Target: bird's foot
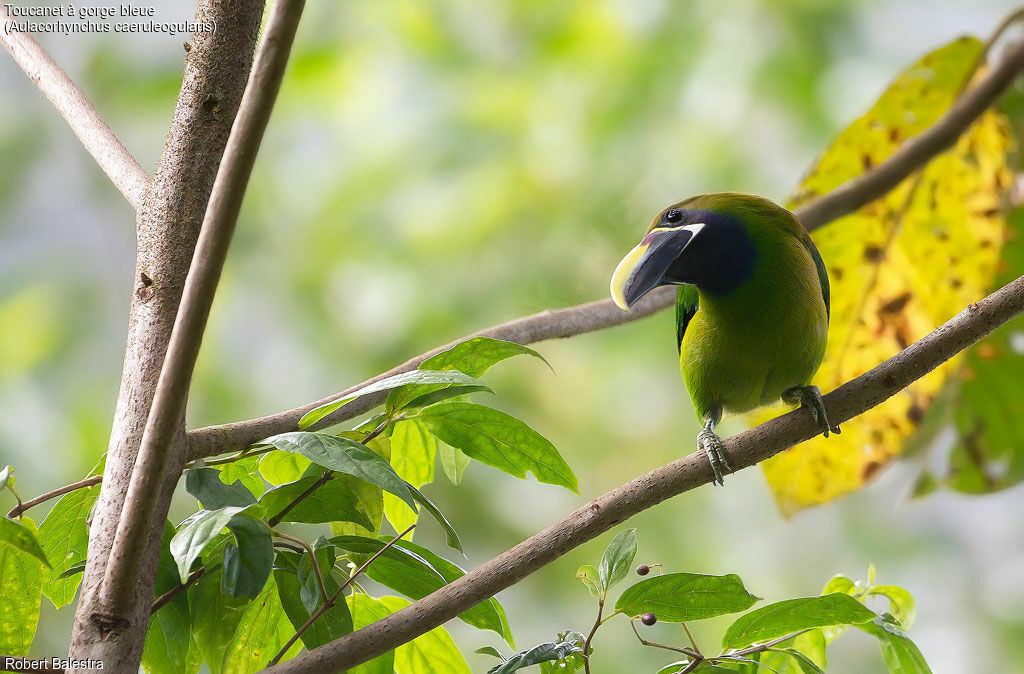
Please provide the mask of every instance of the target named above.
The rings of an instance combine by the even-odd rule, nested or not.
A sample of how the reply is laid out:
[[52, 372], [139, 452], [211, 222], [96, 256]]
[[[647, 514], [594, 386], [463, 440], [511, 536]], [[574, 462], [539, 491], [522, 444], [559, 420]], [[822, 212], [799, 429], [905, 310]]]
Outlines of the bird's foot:
[[801, 406], [809, 409], [814, 420], [822, 431], [825, 438], [829, 436], [830, 431], [836, 434], [840, 434], [841, 430], [838, 424], [834, 425], [830, 425], [820, 389], [816, 386], [811, 385], [799, 388], [799, 399]]
[[710, 428], [706, 428], [697, 435], [698, 445], [708, 456], [714, 475], [714, 483], [720, 486], [724, 485], [724, 474], [733, 472], [724, 455], [722, 441]]

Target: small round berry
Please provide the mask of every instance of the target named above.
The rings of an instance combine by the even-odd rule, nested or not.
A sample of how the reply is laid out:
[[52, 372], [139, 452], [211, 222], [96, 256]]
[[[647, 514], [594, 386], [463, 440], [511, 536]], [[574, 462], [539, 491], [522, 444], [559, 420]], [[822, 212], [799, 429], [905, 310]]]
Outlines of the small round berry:
[[657, 618], [655, 614], [651, 612], [646, 612], [641, 617], [641, 621], [644, 625], [648, 626], [652, 626], [657, 623]]
[[650, 571], [650, 566], [645, 564], [637, 566], [636, 573], [641, 576], [647, 576]]

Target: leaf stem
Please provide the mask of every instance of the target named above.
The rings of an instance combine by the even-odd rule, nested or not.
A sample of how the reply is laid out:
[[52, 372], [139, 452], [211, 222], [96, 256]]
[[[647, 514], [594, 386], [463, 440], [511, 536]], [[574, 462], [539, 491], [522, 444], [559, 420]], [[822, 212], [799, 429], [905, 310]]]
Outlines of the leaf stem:
[[684, 630], [694, 651], [699, 655], [702, 655], [702, 651], [697, 644], [686, 622], [681, 622], [682, 627]]
[[301, 636], [318, 618], [335, 605], [337, 600], [348, 586], [354, 583], [355, 579], [379, 557], [415, 528], [417, 524], [412, 524], [397, 536], [387, 542], [363, 564], [347, 579], [341, 584], [337, 591], [324, 602], [296, 632], [268, 664], [269, 667], [277, 664], [284, 655]]
[[300, 538], [289, 535], [275, 530], [271, 532], [276, 536], [296, 543], [302, 547], [309, 555], [311, 565], [315, 573], [321, 596], [322, 601], [326, 603], [329, 597], [326, 589], [321, 571], [312, 548], [307, 542]]
[[[642, 637], [636, 627], [636, 618], [630, 620], [630, 625], [641, 644], [645, 646], [654, 647], [679, 653], [686, 655], [698, 663], [705, 659], [703, 655], [693, 650], [682, 647], [673, 646], [647, 640]], [[683, 671], [692, 671], [692, 669], [687, 669]]]

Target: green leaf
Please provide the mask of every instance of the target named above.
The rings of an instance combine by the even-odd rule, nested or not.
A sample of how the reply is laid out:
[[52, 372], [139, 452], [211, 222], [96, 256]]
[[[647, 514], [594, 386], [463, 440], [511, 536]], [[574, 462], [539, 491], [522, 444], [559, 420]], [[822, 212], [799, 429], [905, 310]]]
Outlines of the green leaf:
[[[481, 629], [491, 630], [502, 636], [508, 644], [514, 648], [515, 644], [503, 608], [496, 598], [492, 597], [461, 614], [460, 618], [469, 624]], [[435, 570], [440, 574], [446, 583], [451, 583], [465, 575], [465, 571], [455, 563], [438, 555], [426, 548], [406, 540], [401, 540], [392, 547], [415, 554], [427, 562]], [[385, 542], [391, 541], [391, 537], [382, 537]]]
[[61, 497], [46, 516], [39, 529], [39, 542], [47, 558], [53, 561], [53, 567], [43, 573], [43, 592], [56, 608], [61, 608], [73, 600], [81, 580], [76, 574], [65, 575], [74, 567], [85, 562], [88, 544], [87, 518], [99, 494], [101, 488], [97, 485], [89, 488], [76, 490]]
[[857, 625], [858, 628], [877, 638], [879, 642], [883, 658], [890, 674], [931, 674], [932, 671], [917, 646], [896, 626], [880, 617], [877, 617], [872, 621]]
[[[305, 608], [310, 612], [316, 611], [322, 600], [321, 592], [314, 568], [309, 555], [304, 553], [300, 558], [297, 568], [297, 578], [300, 585], [300, 597]], [[325, 588], [331, 585], [327, 578], [333, 571], [337, 557], [337, 550], [325, 537], [321, 536], [312, 545], [317, 565], [324, 577]]]
[[[464, 571], [454, 564], [415, 544], [401, 541], [388, 549], [371, 564], [365, 572], [369, 578], [409, 597], [418, 600], [439, 589], [448, 583], [464, 575]], [[459, 615], [460, 619], [476, 628], [491, 630], [510, 640], [503, 612], [495, 599], [483, 602]], [[369, 556], [383, 549], [386, 541], [355, 536], [336, 536], [328, 541], [342, 550], [362, 556]]]
[[837, 574], [826, 583], [821, 593], [823, 595], [835, 593], [842, 593], [852, 595], [857, 592], [856, 583], [849, 577], [841, 574]]
[[266, 490], [266, 485], [259, 471], [259, 464], [263, 457], [258, 455], [236, 460], [225, 464], [219, 468], [220, 480], [226, 484], [232, 484], [239, 481], [256, 499]]
[[6, 518], [0, 518], [0, 543], [9, 546], [26, 553], [40, 560], [49, 568], [50, 564], [33, 531], [20, 523]]
[[[405, 674], [472, 674], [468, 664], [451, 637], [444, 627], [438, 627], [398, 647], [395, 651], [394, 669]], [[409, 605], [410, 601], [397, 597], [386, 596], [379, 598], [380, 603], [392, 614]]]
[[474, 653], [484, 655], [489, 655], [497, 658], [502, 661], [506, 660], [504, 657], [498, 650], [491, 646], [485, 646], [475, 650]]
[[628, 575], [637, 552], [636, 529], [628, 529], [616, 535], [606, 548], [599, 566], [599, 576], [601, 585], [606, 592]]
[[491, 388], [481, 385], [450, 385], [432, 384], [428, 385], [416, 384], [411, 384], [393, 390], [389, 394], [385, 405], [389, 415], [404, 409], [417, 409], [429, 406], [448, 399], [477, 392], [483, 392], [494, 393]]
[[411, 509], [416, 510], [415, 500], [407, 483], [398, 476], [388, 462], [378, 454], [363, 444], [351, 439], [318, 432], [291, 432], [267, 438], [262, 444], [273, 446], [278, 449], [303, 455], [314, 463], [337, 472], [350, 475], [382, 489], [397, 496], [407, 503]]
[[[292, 625], [296, 630], [308, 620], [312, 613], [310, 606], [301, 600], [303, 585], [299, 577], [299, 567], [305, 561], [308, 567], [308, 556], [290, 552], [284, 551], [278, 553], [274, 575], [283, 607]], [[348, 604], [341, 598], [337, 603], [321, 615], [300, 637], [303, 644], [310, 650], [352, 632], [353, 623]], [[324, 583], [330, 596], [337, 591], [340, 583], [324, 568]], [[318, 550], [318, 557], [322, 552]]]
[[452, 347], [425, 360], [419, 367], [423, 370], [457, 370], [474, 377], [479, 377], [486, 373], [494, 364], [517, 355], [530, 355], [541, 360], [550, 367], [549, 363], [536, 351], [518, 343], [478, 336], [461, 342]]
[[298, 426], [300, 430], [308, 428], [354, 399], [373, 393], [392, 389], [409, 384], [465, 384], [479, 386], [486, 386], [480, 380], [458, 371], [447, 371], [415, 370], [385, 378], [370, 384], [340, 398], [315, 408], [304, 415], [299, 421]]
[[73, 565], [57, 576], [58, 579], [67, 578], [84, 572], [87, 564], [86, 560]]
[[203, 508], [207, 510], [215, 510], [230, 506], [246, 506], [256, 503], [256, 498], [238, 479], [229, 485], [221, 480], [221, 471], [213, 468], [204, 467], [189, 469], [186, 473], [186, 491], [199, 500]]
[[[418, 419], [396, 422], [391, 433], [391, 454], [390, 463], [400, 477], [414, 487], [418, 488], [433, 481], [437, 442]], [[392, 526], [399, 532], [403, 531], [410, 525], [417, 521], [417, 514], [406, 506], [401, 500], [391, 494], [385, 494], [383, 501], [384, 512]]]
[[[791, 671], [801, 674], [824, 674], [825, 671], [806, 655], [794, 648], [787, 647], [775, 649], [768, 657], [762, 657], [761, 662], [767, 666], [773, 668], [781, 674], [785, 674], [785, 670], [788, 669], [787, 665], [791, 663], [796, 669]], [[781, 659], [781, 663], [769, 656], [773, 655]]]
[[[35, 555], [31, 555], [15, 545], [0, 545], [0, 628], [0, 654], [19, 656], [27, 654], [35, 636], [40, 612], [43, 565]], [[34, 526], [29, 518], [23, 516], [22, 521]]]
[[441, 526], [445, 532], [447, 545], [456, 550], [463, 553], [463, 548], [459, 536], [453, 527], [436, 505], [417, 489], [411, 488], [414, 497], [420, 505], [429, 513], [430, 513]]
[[[192, 674], [198, 671], [200, 666], [198, 650], [191, 635], [192, 622], [187, 593], [180, 593], [150, 617], [145, 639], [142, 661], [142, 667], [148, 674]], [[155, 596], [159, 596], [178, 585], [178, 579], [175, 562], [169, 550], [169, 544], [175, 533], [173, 525], [169, 522], [165, 522], [163, 541], [160, 554], [154, 591]]]
[[274, 450], [262, 455], [259, 462], [259, 471], [263, 478], [272, 484], [279, 485], [298, 480], [311, 464], [310, 460], [302, 455], [278, 450]]
[[12, 466], [6, 465], [0, 472], [0, 490], [4, 489], [7, 485], [11, 476], [12, 470]]
[[[358, 630], [388, 616], [391, 612], [378, 600], [365, 594], [358, 593], [348, 597], [347, 601], [353, 621], [354, 629]], [[392, 650], [369, 661], [348, 670], [348, 674], [393, 674], [395, 670], [395, 651]]]
[[[274, 578], [270, 578], [261, 593], [247, 605], [241, 616], [225, 652], [222, 672], [233, 674], [251, 674], [263, 670], [274, 656], [294, 633], [294, 629], [284, 612]], [[290, 658], [301, 649], [301, 643], [297, 640], [283, 660]]]
[[[336, 480], [347, 487], [356, 497], [359, 503], [359, 507], [367, 516], [371, 523], [370, 527], [344, 522], [332, 522], [330, 526], [331, 532], [336, 535], [357, 535], [373, 537], [379, 536], [384, 519], [383, 499], [384, 493], [380, 487], [366, 482], [349, 475], [336, 475]], [[386, 461], [390, 461], [391, 449], [389, 436], [384, 433], [364, 444]], [[339, 435], [360, 442], [364, 441], [368, 434], [357, 430], [339, 433]], [[373, 424], [371, 428], [376, 428], [379, 422], [369, 420], [367, 424]], [[317, 467], [313, 466], [310, 471]]]
[[[337, 521], [353, 522], [368, 528], [372, 526], [371, 521], [363, 511], [352, 489], [341, 480], [331, 479], [300, 502], [283, 517], [281, 521], [312, 523], [321, 523]], [[271, 516], [277, 516], [280, 512], [319, 480], [319, 476], [308, 476], [269, 490], [262, 496], [259, 502]]]
[[891, 585], [870, 586], [865, 594], [869, 596], [885, 596], [889, 601], [889, 610], [895, 617], [903, 629], [910, 629], [916, 617], [916, 604], [912, 596], [906, 589]]
[[593, 597], [599, 598], [605, 595], [598, 569], [592, 565], [581, 565], [576, 574], [576, 578], [586, 586]]
[[867, 622], [875, 618], [876, 614], [848, 595], [839, 592], [821, 596], [792, 599], [774, 603], [743, 615], [728, 628], [723, 639], [723, 648], [741, 648], [805, 629], [838, 625], [852, 625]]
[[254, 598], [259, 595], [271, 572], [274, 558], [274, 551], [270, 530], [264, 522], [250, 517], [233, 517], [227, 525], [235, 540], [226, 543], [223, 560], [222, 590], [231, 596]]
[[582, 653], [580, 646], [571, 642], [547, 642], [513, 655], [504, 662], [488, 670], [488, 674], [507, 674], [544, 662], [563, 659], [575, 653]]
[[458, 485], [461, 481], [463, 473], [470, 460], [461, 450], [442, 443], [438, 448], [438, 455], [444, 472], [446, 476], [452, 484]]
[[426, 408], [419, 415], [430, 431], [442, 441], [465, 452], [468, 456], [523, 479], [528, 471], [533, 473], [540, 482], [563, 486], [578, 493], [576, 477], [555, 448], [549, 441], [520, 420], [494, 409], [470, 403], [446, 403]]
[[179, 527], [178, 531], [170, 542], [170, 551], [177, 563], [179, 572], [179, 579], [183, 584], [187, 579], [193, 562], [199, 557], [203, 550], [235, 516], [251, 510], [254, 506], [232, 506], [213, 510], [201, 510], [186, 519]]
[[[193, 634], [199, 653], [213, 674], [222, 674], [225, 653], [248, 603], [244, 598], [237, 598], [224, 594], [221, 590], [221, 570], [219, 566], [210, 569], [194, 584], [187, 590], [188, 600], [193, 618]], [[225, 545], [228, 537], [224, 536]], [[210, 546], [209, 551], [216, 546]]]
[[766, 671], [774, 670], [778, 674], [819, 674], [827, 669], [826, 648], [826, 642], [821, 629], [812, 629], [801, 633], [795, 637], [782, 642], [770, 650], [753, 656]]
[[748, 593], [739, 577], [734, 574], [720, 576], [690, 573], [666, 574], [643, 580], [626, 589], [616, 603], [615, 609], [631, 617], [650, 611], [662, 622], [678, 622], [698, 620], [745, 610], [754, 604], [759, 599]]

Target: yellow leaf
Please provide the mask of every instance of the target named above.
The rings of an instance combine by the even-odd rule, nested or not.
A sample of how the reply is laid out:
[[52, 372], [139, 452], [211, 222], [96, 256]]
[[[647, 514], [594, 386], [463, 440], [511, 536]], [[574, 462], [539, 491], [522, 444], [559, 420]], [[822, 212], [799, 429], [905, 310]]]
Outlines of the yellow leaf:
[[[831, 321], [826, 359], [813, 382], [826, 392], [865, 372], [927, 334], [970, 303], [984, 297], [994, 279], [1006, 230], [1001, 207], [1012, 176], [1006, 162], [1012, 143], [1009, 126], [1002, 114], [989, 110], [949, 149], [884, 197], [812, 233], [828, 269], [831, 287]], [[829, 501], [860, 487], [898, 453], [957, 364], [955, 358], [887, 401], [844, 425], [842, 435], [814, 438], [763, 463], [766, 478], [784, 514]], [[823, 194], [885, 160], [908, 139], [931, 126], [951, 104], [980, 54], [981, 42], [965, 36], [929, 54], [901, 74], [865, 115], [841, 133], [801, 184], [789, 208]], [[760, 422], [783, 411], [781, 406], [750, 415], [750, 421]]]

